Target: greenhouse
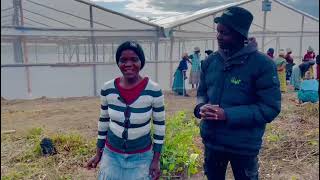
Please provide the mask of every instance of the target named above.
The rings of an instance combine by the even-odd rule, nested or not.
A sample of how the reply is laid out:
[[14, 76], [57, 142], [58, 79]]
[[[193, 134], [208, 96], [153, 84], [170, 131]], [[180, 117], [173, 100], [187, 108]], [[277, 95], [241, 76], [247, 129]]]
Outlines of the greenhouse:
[[240, 6], [250, 10], [254, 16], [254, 21], [251, 27], [250, 36], [256, 37], [260, 51], [264, 52], [271, 46], [277, 51], [281, 48], [291, 48], [296, 62], [300, 62], [308, 46], [312, 46], [317, 54], [319, 50], [319, 19], [311, 16], [277, 0], [268, 1], [271, 9], [263, 11], [263, 0], [245, 0], [216, 7], [203, 9], [195, 12], [148, 22], [113, 11], [94, 4], [89, 1], [77, 0], [2, 0], [1, 6], [1, 93], [4, 98], [13, 99], [22, 99], [37, 98], [43, 96], [50, 97], [97, 96], [103, 83], [121, 74], [116, 66], [114, 57], [117, 46], [122, 42], [128, 40], [138, 41], [143, 47], [147, 62], [143, 73], [160, 84], [163, 89], [170, 90], [173, 74], [183, 52], [192, 53], [194, 46], [200, 47], [204, 59], [204, 50], [210, 49], [217, 50], [216, 29], [213, 18], [220, 15], [227, 7]]

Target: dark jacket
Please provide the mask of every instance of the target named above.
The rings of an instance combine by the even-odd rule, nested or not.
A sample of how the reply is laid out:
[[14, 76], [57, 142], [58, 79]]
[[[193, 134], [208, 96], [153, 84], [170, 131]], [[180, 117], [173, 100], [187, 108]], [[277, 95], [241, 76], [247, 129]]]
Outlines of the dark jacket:
[[272, 60], [264, 54], [260, 53], [254, 45], [249, 44], [229, 58], [225, 58], [223, 53], [219, 52], [212, 53], [202, 66], [201, 79], [197, 94], [197, 98], [198, 104], [195, 109], [194, 113], [196, 117], [200, 118], [199, 109], [204, 103], [216, 104], [224, 109], [227, 119], [226, 121], [217, 121], [202, 120], [200, 124], [200, 131], [204, 144], [209, 148], [217, 150], [227, 151], [233, 153], [247, 155], [257, 155], [261, 147], [263, 134], [264, 134], [266, 123], [270, 123], [280, 112], [281, 108], [281, 95], [279, 87], [279, 82], [277, 74], [276, 66]]
[[315, 61], [311, 60], [309, 61], [305, 61], [299, 65], [299, 66], [301, 73], [301, 77], [302, 79], [305, 75], [306, 71], [308, 71], [312, 65], [313, 66], [315, 63]]

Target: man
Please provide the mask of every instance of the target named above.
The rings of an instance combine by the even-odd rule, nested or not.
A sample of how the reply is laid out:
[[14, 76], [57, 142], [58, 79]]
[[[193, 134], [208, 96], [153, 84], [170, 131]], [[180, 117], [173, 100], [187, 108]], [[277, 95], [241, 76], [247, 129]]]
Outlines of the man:
[[264, 134], [266, 123], [270, 123], [280, 112], [281, 106], [281, 96], [276, 67], [273, 61], [266, 55], [257, 51], [257, 47], [254, 43], [244, 44], [248, 37], [248, 32], [253, 19], [252, 13], [240, 7], [229, 7], [222, 15], [214, 20], [217, 24], [217, 38], [219, 46], [219, 50], [211, 55], [204, 62], [201, 73], [200, 84], [197, 93], [197, 105], [194, 110], [195, 116], [202, 119], [200, 125], [200, 131], [205, 147], [205, 160], [204, 167], [205, 173], [209, 180], [224, 180], [228, 162], [230, 161], [235, 179], [244, 180], [258, 179], [258, 161], [257, 156], [261, 147], [263, 134]]

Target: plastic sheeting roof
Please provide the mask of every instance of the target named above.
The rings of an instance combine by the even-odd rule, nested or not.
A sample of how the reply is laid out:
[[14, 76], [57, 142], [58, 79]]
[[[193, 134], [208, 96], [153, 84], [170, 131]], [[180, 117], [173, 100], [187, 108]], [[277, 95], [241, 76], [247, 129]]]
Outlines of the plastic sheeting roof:
[[193, 13], [187, 14], [181, 14], [176, 16], [172, 16], [158, 20], [150, 21], [152, 22], [159, 25], [164, 27], [165, 28], [171, 28], [190, 22], [198, 19], [204, 17], [214, 14], [225, 9], [229, 7], [236, 6], [253, 1], [255, 0], [244, 0], [237, 2], [233, 3], [229, 3], [224, 5], [218, 6], [215, 7], [202, 9]]
[[[160, 26], [143, 20], [138, 19], [113, 11], [83, 0], [21, 0], [24, 26], [28, 27], [45, 28], [65, 28], [76, 29], [78, 28], [82, 29], [91, 28], [90, 19], [90, 7], [92, 7], [93, 29], [105, 29], [112, 30], [119, 29], [126, 30], [133, 29], [138, 30], [149, 29], [156, 29]], [[13, 26], [13, 17], [14, 11], [13, 4], [14, 0], [1, 0], [1, 26]], [[20, 17], [19, 20], [21, 22]]]
[[[224, 9], [233, 6], [240, 6], [250, 10], [254, 16], [254, 21], [249, 32], [254, 33], [261, 33], [263, 24], [263, 11], [261, 10], [262, 0], [244, 0], [220, 6], [210, 8], [206, 8], [196, 12], [189, 14], [180, 15], [149, 22], [131, 17], [99, 6], [91, 3], [87, 0], [21, 0], [24, 26], [33, 28], [34, 32], [39, 28], [48, 29], [48, 36], [53, 29], [63, 29], [65, 34], [73, 37], [74, 33], [66, 32], [69, 30], [78, 31], [86, 31], [86, 36], [90, 34], [91, 24], [96, 31], [97, 30], [109, 31], [100, 34], [107, 37], [115, 36], [120, 37], [127, 36], [157, 36], [164, 26], [165, 33], [173, 29], [181, 32], [179, 36], [183, 38], [186, 33], [193, 33], [194, 38], [198, 35], [205, 37], [211, 37], [215, 30], [215, 26], [213, 22], [213, 17], [221, 14]], [[298, 10], [278, 0], [271, 0], [272, 4], [272, 10], [267, 15], [266, 29], [267, 33], [278, 32], [298, 32], [310, 33], [319, 32], [318, 28], [319, 24], [319, 19]], [[1, 32], [9, 32], [3, 31], [3, 27], [9, 26], [13, 26], [13, 0], [1, 0]], [[90, 22], [90, 7], [92, 7], [92, 16], [93, 20], [92, 25]], [[136, 34], [135, 30], [141, 33], [145, 31], [145, 35]], [[19, 34], [21, 30], [17, 30], [13, 34]], [[53, 33], [61, 35], [62, 31]], [[46, 35], [42, 30], [41, 35]], [[204, 32], [208, 34], [203, 36]], [[301, 27], [303, 23], [303, 30]]]
[[[254, 20], [253, 24], [254, 28], [251, 28], [251, 31], [261, 31], [263, 24], [263, 11], [261, 10], [262, 6], [262, 0], [243, 0], [241, 1], [227, 4], [215, 7], [203, 9], [190, 14], [185, 14], [179, 15], [152, 21], [154, 23], [167, 29], [172, 29], [178, 27], [182, 30], [192, 31], [199, 31], [195, 26], [203, 25], [211, 26], [207, 28], [203, 28], [203, 26], [201, 31], [212, 31], [213, 27], [213, 18], [209, 19], [207, 17], [214, 15], [220, 15], [223, 10], [229, 7], [234, 6], [240, 6], [245, 8], [251, 11], [254, 16]], [[301, 17], [304, 16], [304, 31], [309, 31], [318, 32], [318, 28], [314, 28], [318, 26], [319, 19], [297, 9], [278, 0], [271, 0], [272, 4], [272, 8], [271, 12], [268, 12], [267, 15], [268, 20], [266, 26], [266, 30], [271, 32], [280, 31], [301, 31]]]

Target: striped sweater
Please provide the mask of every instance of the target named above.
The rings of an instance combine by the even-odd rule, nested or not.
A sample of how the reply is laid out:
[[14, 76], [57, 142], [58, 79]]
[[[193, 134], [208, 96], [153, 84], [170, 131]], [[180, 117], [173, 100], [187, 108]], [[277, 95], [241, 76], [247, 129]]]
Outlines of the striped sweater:
[[[113, 80], [106, 82], [101, 89], [101, 105], [100, 116], [98, 124], [98, 134], [97, 147], [104, 148], [106, 139], [111, 146], [124, 152], [130, 152], [140, 150], [146, 148], [153, 142], [153, 148], [154, 152], [160, 152], [164, 141], [165, 129], [164, 97], [160, 88], [156, 83], [149, 79], [145, 88], [134, 102], [130, 104], [126, 104], [115, 85], [115, 78]], [[151, 120], [153, 125], [153, 141], [151, 137]]]

